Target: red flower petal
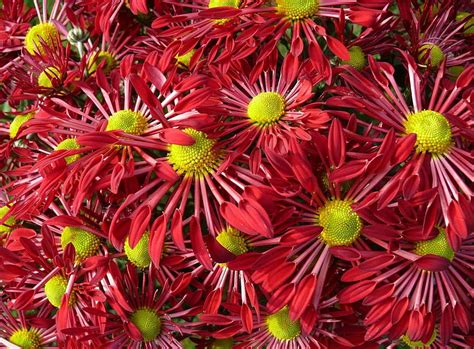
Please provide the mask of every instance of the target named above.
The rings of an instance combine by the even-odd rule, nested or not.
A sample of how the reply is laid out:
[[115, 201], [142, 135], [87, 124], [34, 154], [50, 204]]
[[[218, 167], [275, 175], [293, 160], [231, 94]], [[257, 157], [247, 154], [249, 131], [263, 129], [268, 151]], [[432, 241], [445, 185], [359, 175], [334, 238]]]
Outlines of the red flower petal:
[[377, 282], [372, 280], [364, 280], [350, 286], [345, 289], [341, 292], [340, 292], [338, 296], [341, 304], [345, 304], [357, 302], [367, 296], [372, 292], [373, 292], [377, 285]]
[[296, 289], [295, 295], [292, 300], [290, 307], [290, 317], [293, 321], [299, 319], [308, 306], [312, 301], [314, 292], [316, 288], [317, 278], [314, 274], [307, 274], [301, 281], [297, 286]]
[[447, 259], [436, 255], [429, 254], [427, 255], [422, 256], [415, 261], [415, 265], [419, 268], [425, 270], [436, 272], [437, 271], [442, 271], [446, 270], [449, 266], [451, 262]]

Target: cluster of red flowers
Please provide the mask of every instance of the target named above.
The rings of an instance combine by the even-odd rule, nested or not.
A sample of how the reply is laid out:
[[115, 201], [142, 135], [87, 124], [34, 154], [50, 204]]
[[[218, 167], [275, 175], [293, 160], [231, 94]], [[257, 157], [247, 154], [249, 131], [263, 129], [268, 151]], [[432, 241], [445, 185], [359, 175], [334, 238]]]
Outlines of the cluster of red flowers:
[[474, 4], [469, 0], [25, 0], [3, 0], [0, 9], [0, 345], [9, 348], [289, 348], [474, 348], [474, 163], [473, 159], [474, 121]]

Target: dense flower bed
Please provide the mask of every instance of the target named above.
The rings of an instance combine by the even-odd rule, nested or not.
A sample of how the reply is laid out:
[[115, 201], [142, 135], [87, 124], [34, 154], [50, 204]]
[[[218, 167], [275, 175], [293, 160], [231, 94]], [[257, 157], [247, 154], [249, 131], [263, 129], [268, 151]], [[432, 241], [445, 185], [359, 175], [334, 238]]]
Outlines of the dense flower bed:
[[473, 3], [468, 0], [76, 0], [3, 0], [0, 9], [0, 345], [9, 348], [298, 348], [474, 348], [474, 245], [473, 162], [474, 116], [474, 30]]

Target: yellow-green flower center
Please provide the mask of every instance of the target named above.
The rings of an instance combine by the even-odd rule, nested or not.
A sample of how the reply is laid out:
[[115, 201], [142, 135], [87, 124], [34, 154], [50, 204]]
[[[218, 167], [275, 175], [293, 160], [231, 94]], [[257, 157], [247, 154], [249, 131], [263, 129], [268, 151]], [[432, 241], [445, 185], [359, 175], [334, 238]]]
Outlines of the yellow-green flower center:
[[273, 124], [277, 122], [285, 113], [285, 106], [286, 108], [285, 99], [279, 93], [273, 92], [262, 92], [252, 98], [248, 105], [247, 110], [247, 114], [250, 120], [256, 124], [260, 126], [268, 126]]
[[[67, 287], [68, 282], [66, 278], [61, 275], [54, 275], [45, 285], [44, 290], [47, 298], [52, 305], [56, 307], [60, 307], [62, 296], [66, 293]], [[69, 305], [73, 305], [76, 299], [74, 292], [72, 292], [69, 301]]]
[[354, 242], [360, 235], [362, 228], [362, 222], [357, 213], [353, 211], [350, 201], [338, 200], [330, 200], [319, 210], [319, 214], [317, 218], [319, 224], [323, 229], [320, 236], [325, 243], [330, 246], [347, 246]]
[[216, 339], [212, 344], [211, 349], [232, 349], [233, 345], [233, 341], [232, 338], [227, 338], [223, 339]]
[[24, 349], [36, 349], [40, 348], [41, 340], [40, 334], [37, 329], [33, 328], [28, 329], [24, 328], [17, 330], [13, 332], [9, 339], [10, 342]]
[[161, 322], [160, 318], [157, 313], [153, 310], [148, 308], [144, 308], [137, 310], [131, 315], [130, 320], [139, 330], [143, 337], [144, 341], [151, 341], [155, 339], [159, 335], [161, 331]]
[[[80, 149], [80, 145], [79, 144], [75, 138], [69, 138], [60, 142], [55, 148], [55, 150], [67, 150]], [[70, 164], [77, 160], [81, 157], [81, 154], [78, 154], [74, 155], [68, 156], [65, 158], [66, 164]]]
[[[208, 8], [228, 7], [239, 8], [241, 1], [242, 0], [210, 0], [208, 6]], [[231, 19], [225, 18], [221, 18], [223, 19], [214, 19], [213, 22], [217, 24], [223, 24], [229, 21]]]
[[319, 0], [276, 0], [277, 6], [277, 10], [279, 13], [292, 20], [299, 20], [312, 17], [318, 14], [319, 8]]
[[96, 254], [98, 249], [100, 245], [100, 239], [95, 235], [91, 233], [80, 228], [74, 227], [65, 227], [62, 232], [61, 237], [61, 245], [63, 249], [70, 243], [74, 246], [76, 254], [76, 259], [80, 261]]
[[265, 321], [268, 330], [271, 335], [275, 338], [281, 341], [291, 340], [299, 336], [301, 332], [300, 322], [298, 320], [294, 321], [291, 321], [288, 307], [285, 307], [275, 313], [270, 315], [266, 317]]
[[140, 135], [144, 133], [148, 127], [147, 118], [140, 113], [129, 110], [121, 110], [116, 112], [109, 118], [108, 123], [106, 129], [107, 131], [120, 130], [124, 131], [126, 133], [134, 135]]
[[361, 47], [357, 46], [353, 46], [349, 48], [350, 59], [347, 61], [342, 61], [343, 64], [347, 64], [352, 66], [353, 67], [358, 70], [362, 70], [365, 67], [366, 63], [366, 58], [364, 53]]
[[417, 341], [412, 341], [407, 335], [403, 335], [400, 340], [411, 348], [428, 348], [435, 342], [437, 335], [437, 331], [435, 328], [430, 339], [426, 342], [422, 342], [421, 340]]
[[89, 74], [93, 74], [96, 71], [99, 64], [105, 61], [104, 65], [103, 66], [103, 72], [106, 74], [110, 73], [111, 70], [116, 66], [117, 62], [114, 56], [110, 53], [106, 51], [99, 51], [98, 53], [96, 52], [91, 55], [88, 60], [87, 65], [87, 70]]
[[185, 67], [189, 67], [190, 63], [191, 60], [195, 52], [195, 49], [192, 49], [186, 53], [182, 55], [178, 55], [175, 57], [177, 62], [176, 63], [178, 66], [181, 65]]
[[216, 239], [220, 245], [233, 254], [237, 256], [248, 252], [249, 248], [246, 239], [242, 233], [232, 227], [228, 227], [217, 235]]
[[149, 240], [150, 234], [149, 232], [145, 232], [139, 241], [134, 248], [131, 248], [129, 244], [129, 239], [127, 238], [124, 245], [124, 250], [127, 257], [129, 261], [140, 269], [144, 269], [148, 267], [151, 263], [151, 259], [149, 253]]
[[420, 62], [424, 64], [428, 64], [428, 63], [433, 67], [439, 67], [445, 56], [443, 52], [440, 47], [434, 44], [429, 43], [421, 46], [418, 51], [418, 58]]
[[[10, 216], [4, 223], [0, 225], [0, 232], [1, 234], [5, 233], [9, 233], [14, 225], [16, 224], [16, 220], [14, 216]], [[0, 219], [1, 219], [9, 212], [10, 208], [7, 206], [2, 206], [4, 207], [0, 207]]]
[[452, 145], [451, 134], [451, 127], [447, 119], [441, 114], [435, 111], [429, 110], [424, 110], [407, 115], [405, 123], [405, 133], [409, 134], [413, 133], [417, 135], [416, 146], [417, 152], [429, 152], [434, 155], [441, 155], [446, 153]]
[[42, 55], [46, 54], [46, 50], [44, 46], [49, 47], [50, 50], [59, 44], [59, 32], [55, 25], [49, 22], [45, 23], [41, 23], [30, 28], [26, 35], [24, 44], [28, 52], [33, 55], [38, 52]]
[[424, 241], [420, 241], [415, 244], [415, 248], [414, 252], [418, 255], [422, 256], [430, 254], [442, 257], [452, 261], [455, 255], [455, 254], [448, 241], [446, 234], [445, 229], [438, 227], [439, 233], [434, 239]]
[[29, 120], [34, 117], [34, 113], [29, 113], [21, 115], [17, 115], [11, 123], [9, 127], [9, 132], [11, 140], [12, 139], [16, 137], [21, 126]]
[[37, 80], [38, 86], [45, 88], [53, 88], [55, 84], [56, 83], [62, 79], [62, 73], [56, 67], [52, 66], [45, 68], [39, 75]]
[[216, 143], [216, 139], [209, 139], [205, 133], [189, 128], [188, 128], [183, 131], [195, 140], [195, 143], [191, 145], [184, 145], [170, 144], [169, 149], [168, 160], [178, 174], [183, 174], [187, 176], [202, 177], [212, 172], [220, 165], [221, 159], [221, 155], [219, 151], [214, 148]]

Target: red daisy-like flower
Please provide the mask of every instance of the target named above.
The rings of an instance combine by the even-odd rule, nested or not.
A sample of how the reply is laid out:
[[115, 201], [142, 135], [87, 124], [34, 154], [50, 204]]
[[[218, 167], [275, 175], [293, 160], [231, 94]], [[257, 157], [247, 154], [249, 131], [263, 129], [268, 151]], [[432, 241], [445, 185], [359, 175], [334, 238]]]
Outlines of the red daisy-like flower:
[[269, 300], [270, 305], [277, 308], [289, 304], [291, 319], [297, 319], [309, 308], [317, 310], [328, 293], [327, 280], [331, 278], [332, 268], [335, 264], [334, 256], [347, 261], [357, 261], [360, 257], [359, 250], [370, 250], [373, 241], [397, 241], [400, 237], [395, 211], [390, 208], [376, 210], [376, 200], [378, 192], [383, 187], [385, 177], [402, 159], [395, 152], [397, 144], [393, 133], [385, 138], [378, 151], [363, 153], [356, 150], [362, 146], [355, 142], [348, 150], [340, 122], [335, 119], [330, 129], [329, 137], [319, 136], [317, 144], [320, 158], [324, 167], [314, 174], [306, 172], [304, 189], [290, 197], [278, 199], [273, 193], [275, 203], [284, 207], [295, 207], [295, 213], [287, 219], [293, 223], [278, 241], [277, 245], [262, 255], [254, 264], [255, 271], [252, 275], [252, 280], [260, 284], [268, 292], [274, 292], [274, 297]]
[[57, 339], [58, 343], [64, 343], [66, 337], [62, 330], [73, 325], [73, 324], [87, 326], [91, 324], [89, 319], [84, 312], [85, 307], [103, 308], [104, 296], [95, 283], [91, 283], [93, 276], [86, 268], [78, 270], [74, 265], [75, 257], [74, 249], [71, 244], [65, 249], [64, 254], [60, 255], [55, 247], [53, 235], [44, 229], [40, 239], [35, 236], [35, 232], [31, 230], [27, 231], [23, 230], [21, 234], [16, 234], [20, 241], [12, 241], [3, 251], [3, 262], [0, 268], [0, 273], [5, 279], [4, 292], [10, 296], [9, 308], [16, 310], [27, 310], [47, 306], [48, 312], [55, 322]]
[[[356, 282], [339, 293], [340, 302], [344, 304], [363, 300], [362, 304], [369, 308], [364, 322], [367, 327], [366, 339], [378, 338], [386, 334], [393, 340], [399, 339], [424, 343], [433, 343], [439, 332], [440, 342], [446, 345], [451, 340], [454, 328], [458, 328], [464, 335], [468, 334], [471, 328], [470, 310], [473, 303], [474, 289], [469, 281], [472, 275], [469, 267], [473, 257], [474, 236], [472, 232], [461, 241], [459, 249], [455, 250], [450, 246], [441, 215], [435, 221], [436, 225], [427, 236], [423, 236], [423, 209], [417, 211], [415, 204], [420, 204], [420, 198], [434, 191], [428, 190], [417, 198], [407, 201], [401, 201], [397, 204], [404, 208], [401, 215], [408, 225], [403, 232], [404, 239], [400, 240], [399, 246], [391, 246], [381, 241], [375, 242], [386, 251], [361, 251], [361, 263], [350, 269], [341, 277], [343, 281]], [[467, 202], [464, 208], [468, 222], [472, 222], [472, 209]], [[472, 231], [471, 223], [468, 231]]]
[[[6, 185], [9, 192], [21, 201], [16, 200], [15, 211], [20, 212], [22, 207], [43, 204], [56, 195], [60, 185], [64, 196], [72, 190], [75, 194], [72, 204], [72, 212], [77, 213], [84, 198], [91, 197], [95, 190], [109, 187], [112, 193], [116, 193], [123, 179], [152, 171], [156, 162], [144, 154], [146, 160], [134, 165], [134, 153], [142, 154], [141, 147], [145, 144], [147, 148], [165, 151], [168, 147], [166, 136], [169, 132], [180, 132], [176, 130], [168, 131], [164, 126], [178, 124], [182, 118], [200, 114], [193, 108], [206, 102], [198, 99], [209, 90], [204, 89], [189, 95], [181, 104], [179, 98], [190, 91], [185, 87], [160, 94], [161, 104], [155, 104], [156, 97], [140, 98], [132, 87], [131, 78], [123, 79], [124, 93], [120, 94], [120, 79], [112, 79], [113, 85], [108, 84], [103, 74], [97, 73], [105, 103], [100, 102], [89, 85], [81, 84], [82, 91], [90, 101], [81, 109], [63, 99], [57, 98], [51, 100], [57, 105], [42, 106], [47, 109], [28, 123], [32, 125], [24, 132], [40, 139], [37, 142], [42, 149], [52, 148], [53, 152], [44, 156], [40, 153], [33, 161], [18, 169], [14, 174], [18, 180]], [[121, 133], [136, 139], [125, 144], [133, 147], [113, 146]], [[109, 135], [98, 137], [96, 131], [110, 131]], [[184, 142], [189, 144], [193, 140], [184, 134]], [[90, 170], [100, 175], [96, 177], [90, 175]], [[138, 83], [138, 89], [148, 88]]]
[[222, 117], [225, 128], [223, 135], [233, 136], [228, 144], [239, 152], [244, 152], [252, 146], [252, 160], [258, 164], [261, 150], [265, 155], [267, 150], [281, 154], [294, 153], [301, 154], [304, 143], [311, 140], [314, 132], [323, 127], [330, 117], [327, 112], [321, 110], [317, 104], [308, 104], [313, 96], [312, 86], [321, 81], [322, 77], [311, 79], [303, 74], [304, 64], [300, 65], [298, 61], [293, 55], [288, 54], [279, 68], [275, 66], [266, 70], [259, 76], [255, 76], [249, 67], [238, 63], [225, 73], [219, 75], [224, 88], [220, 89], [221, 110], [217, 111]]
[[[319, 314], [312, 311], [306, 311], [303, 317], [297, 320], [291, 319], [288, 307], [272, 310], [262, 307], [261, 312], [256, 314], [248, 314], [247, 319], [234, 315], [235, 309], [230, 309], [230, 315], [213, 316], [204, 314], [200, 315], [200, 319], [211, 325], [219, 326], [217, 331], [202, 330], [202, 335], [213, 337], [218, 339], [211, 341], [225, 344], [232, 348], [246, 348], [250, 347], [263, 348], [280, 348], [284, 349], [297, 348], [317, 348], [326, 349], [338, 347], [355, 347], [360, 341], [360, 335], [355, 334], [361, 330], [352, 326], [350, 317], [353, 312], [349, 309], [334, 310], [335, 298], [327, 303]], [[242, 327], [247, 333], [239, 333], [239, 323]], [[346, 338], [348, 334], [352, 334], [353, 338]], [[346, 325], [342, 325], [343, 320], [347, 320]], [[248, 328], [249, 324], [255, 324]]]
[[[251, 31], [256, 29], [261, 37], [260, 41], [267, 42], [260, 48], [258, 61], [263, 60], [276, 50], [278, 44], [283, 41], [290, 43], [290, 51], [294, 56], [300, 57], [306, 45], [309, 58], [315, 70], [325, 77], [329, 77], [331, 73], [329, 62], [318, 42], [318, 37], [324, 38], [330, 51], [343, 60], [350, 60], [350, 53], [341, 41], [328, 34], [327, 26], [330, 19], [344, 17], [352, 22], [366, 26], [372, 25], [376, 17], [381, 13], [380, 9], [386, 5], [387, 1], [366, 1], [342, 0], [328, 1], [312, 0], [303, 2], [292, 0], [277, 0], [275, 6], [266, 6], [262, 3], [258, 9], [242, 9], [241, 14], [253, 14], [261, 16], [262, 20], [256, 20], [252, 17], [248, 17], [247, 21], [252, 21]], [[287, 35], [289, 29], [291, 34]]]
[[[131, 264], [127, 265], [125, 272], [121, 271], [115, 263], [111, 263], [106, 277], [101, 281], [107, 300], [114, 312], [90, 308], [85, 311], [103, 318], [106, 322], [105, 328], [99, 331], [96, 327], [72, 328], [70, 332], [75, 332], [80, 341], [90, 338], [100, 338], [105, 345], [115, 345], [120, 347], [137, 348], [148, 348], [159, 347], [177, 349], [182, 347], [178, 339], [184, 333], [194, 333], [193, 328], [184, 319], [188, 319], [200, 312], [200, 307], [182, 308], [186, 297], [178, 300], [172, 292], [168, 283], [160, 285], [161, 292], [156, 290], [156, 275], [154, 269], [149, 269], [147, 273], [138, 274], [136, 269]], [[175, 319], [183, 320], [177, 323]]]
[[468, 18], [460, 20], [456, 20], [457, 15], [456, 8], [452, 5], [447, 3], [439, 5], [441, 6], [435, 15], [430, 16], [428, 12], [433, 9], [429, 6], [425, 6], [422, 12], [418, 14], [412, 9], [406, 13], [403, 10], [401, 14], [407, 32], [409, 36], [409, 43], [400, 40], [406, 48], [417, 61], [420, 66], [437, 69], [445, 59], [445, 67], [457, 77], [460, 71], [473, 60], [472, 49], [469, 49], [469, 38], [465, 34], [465, 28]]
[[0, 301], [0, 343], [6, 347], [10, 347], [13, 345], [23, 348], [36, 348], [42, 346], [52, 346], [56, 341], [56, 329], [54, 324], [54, 320], [49, 317], [49, 309], [46, 305], [35, 309], [33, 314], [26, 312], [28, 311], [21, 310], [14, 312], [6, 306], [8, 299], [4, 293]]
[[[341, 75], [352, 90], [342, 89], [333, 92], [342, 96], [333, 98], [328, 101], [330, 105], [352, 108], [378, 121], [377, 130], [387, 132], [393, 128], [406, 139], [405, 145], [412, 144], [412, 153], [410, 157], [381, 193], [379, 207], [383, 207], [393, 200], [403, 185], [403, 195], [408, 198], [417, 191], [421, 182], [428, 180], [438, 189], [443, 214], [447, 228], [448, 238], [456, 249], [456, 236], [462, 239], [467, 235], [456, 224], [463, 217], [459, 205], [460, 196], [464, 196], [468, 199], [474, 195], [468, 184], [474, 180], [474, 173], [470, 159], [469, 149], [465, 149], [463, 138], [472, 139], [473, 135], [471, 131], [472, 122], [470, 104], [470, 83], [472, 79], [472, 67], [468, 67], [458, 78], [454, 84], [444, 78], [445, 73], [444, 65], [438, 70], [434, 84], [418, 75], [414, 59], [405, 55], [410, 85], [409, 92], [411, 103], [405, 98], [394, 77], [394, 68], [389, 64], [375, 61], [369, 56], [372, 80], [350, 67]], [[360, 120], [356, 121], [364, 127], [372, 127], [370, 123]], [[429, 89], [430, 95], [426, 98], [425, 89]]]

